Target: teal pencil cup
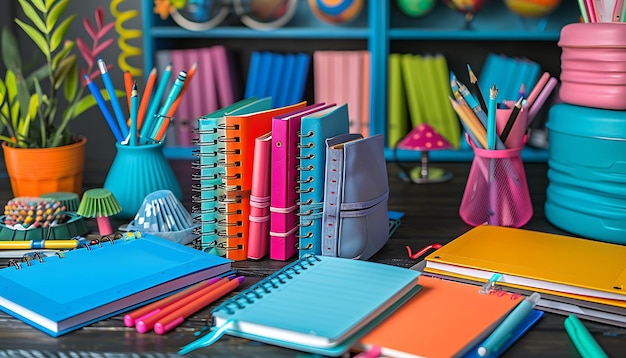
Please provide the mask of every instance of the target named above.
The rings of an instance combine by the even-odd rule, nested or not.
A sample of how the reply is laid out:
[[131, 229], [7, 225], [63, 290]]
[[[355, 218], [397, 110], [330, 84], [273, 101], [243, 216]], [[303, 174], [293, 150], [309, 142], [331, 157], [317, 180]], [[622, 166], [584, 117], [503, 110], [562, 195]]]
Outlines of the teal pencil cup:
[[133, 146], [123, 145], [119, 141], [116, 145], [117, 152], [109, 170], [103, 187], [111, 191], [123, 209], [115, 217], [124, 218], [133, 218], [137, 213], [147, 195], [158, 190], [170, 190], [177, 199], [182, 200], [182, 191], [173, 171], [163, 152], [163, 144], [159, 143]]

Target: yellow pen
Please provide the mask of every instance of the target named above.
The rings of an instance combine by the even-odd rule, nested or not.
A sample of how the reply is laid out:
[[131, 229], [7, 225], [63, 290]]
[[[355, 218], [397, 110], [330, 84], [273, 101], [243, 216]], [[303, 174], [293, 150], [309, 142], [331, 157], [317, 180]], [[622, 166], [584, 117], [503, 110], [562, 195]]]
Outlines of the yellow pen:
[[21, 249], [72, 249], [76, 248], [80, 245], [87, 242], [87, 240], [80, 238], [82, 239], [58, 240], [51, 240], [7, 241], [0, 241], [0, 250]]

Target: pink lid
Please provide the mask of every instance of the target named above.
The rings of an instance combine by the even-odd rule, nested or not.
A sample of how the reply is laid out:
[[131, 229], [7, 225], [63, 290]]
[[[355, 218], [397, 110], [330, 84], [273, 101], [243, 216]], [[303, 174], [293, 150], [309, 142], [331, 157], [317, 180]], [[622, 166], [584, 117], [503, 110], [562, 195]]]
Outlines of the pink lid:
[[618, 22], [600, 22], [596, 23], [574, 23], [566, 25], [561, 29], [560, 38], [558, 45], [561, 47], [626, 47], [626, 23]]

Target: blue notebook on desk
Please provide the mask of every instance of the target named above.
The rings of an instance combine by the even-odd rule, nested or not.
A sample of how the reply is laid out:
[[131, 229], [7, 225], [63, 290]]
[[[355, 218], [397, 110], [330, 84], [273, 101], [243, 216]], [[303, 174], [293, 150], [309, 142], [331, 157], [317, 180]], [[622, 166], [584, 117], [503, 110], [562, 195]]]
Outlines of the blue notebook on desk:
[[145, 235], [136, 239], [120, 239], [69, 251], [60, 256], [46, 257], [18, 263], [0, 270], [0, 310], [5, 312], [55, 337], [128, 310], [205, 279], [220, 275], [230, 270], [231, 260], [203, 252], [156, 236]]
[[417, 284], [419, 272], [405, 268], [373, 262], [332, 257], [308, 255], [299, 259], [218, 306], [212, 311], [215, 327], [208, 335], [182, 348], [179, 353], [183, 354], [208, 345], [217, 340], [224, 333], [311, 353], [334, 356], [338, 356], [345, 352], [369, 329], [415, 294], [422, 287]]

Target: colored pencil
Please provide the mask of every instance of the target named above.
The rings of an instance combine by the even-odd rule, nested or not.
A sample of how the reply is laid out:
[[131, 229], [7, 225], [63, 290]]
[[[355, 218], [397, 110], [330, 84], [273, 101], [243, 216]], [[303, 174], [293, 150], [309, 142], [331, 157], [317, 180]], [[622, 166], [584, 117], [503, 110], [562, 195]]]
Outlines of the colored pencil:
[[151, 100], [144, 120], [141, 128], [140, 135], [141, 140], [148, 140], [148, 137], [152, 131], [155, 120], [155, 117], [161, 103], [161, 99], [163, 96], [167, 87], [172, 71], [172, 65], [168, 64], [163, 72], [155, 93]]
[[532, 105], [537, 98], [539, 94], [550, 78], [550, 74], [548, 72], [544, 72], [535, 85], [527, 97], [524, 106], [528, 107], [532, 106]]
[[523, 96], [522, 98], [521, 96], [517, 102], [516, 102], [506, 123], [500, 135], [500, 138], [502, 142], [506, 143], [506, 141], [515, 123], [520, 111], [522, 107]]
[[95, 99], [98, 106], [100, 110], [108, 124], [117, 142], [123, 142], [124, 138], [115, 119], [112, 114], [107, 107], [106, 102], [100, 91], [94, 82], [91, 81], [87, 75], [84, 75], [84, 78], [90, 91], [92, 95]]
[[129, 146], [136, 146], [137, 142], [137, 126], [138, 104], [139, 101], [138, 97], [138, 93], [137, 86], [136, 81], [133, 85], [131, 93], [130, 119], [129, 140], [130, 141]]
[[478, 79], [471, 68], [469, 64], [467, 64], [467, 67], [470, 80], [470, 84], [471, 84], [473, 88], [475, 93], [474, 94], [478, 101], [479, 101], [480, 105], [484, 112], [488, 114], [488, 109], [481, 90], [479, 86]]
[[123, 76], [127, 100], [127, 107], [130, 114], [132, 92], [133, 82], [132, 74], [128, 71], [124, 71]]
[[137, 124], [139, 131], [142, 126], [145, 119], [146, 111], [151, 98], [154, 85], [155, 84], [157, 71], [156, 68], [153, 68], [150, 73], [147, 80], [145, 89], [143, 93], [138, 112], [138, 120]]
[[98, 67], [100, 71], [102, 80], [109, 95], [114, 114], [120, 129], [123, 138], [128, 135], [128, 128], [127, 123], [118, 99], [116, 95], [115, 89], [110, 76], [106, 65], [102, 58], [98, 58], [97, 63]]

